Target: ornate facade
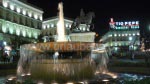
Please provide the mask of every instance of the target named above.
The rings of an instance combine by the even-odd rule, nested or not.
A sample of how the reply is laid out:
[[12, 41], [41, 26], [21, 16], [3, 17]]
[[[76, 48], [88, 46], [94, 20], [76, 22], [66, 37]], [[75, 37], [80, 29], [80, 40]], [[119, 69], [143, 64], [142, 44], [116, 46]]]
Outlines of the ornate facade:
[[40, 35], [40, 31], [42, 23], [43, 16], [41, 15], [43, 15], [43, 11], [40, 9], [33, 6], [26, 2], [23, 2], [19, 0], [0, 0], [0, 40], [7, 41], [5, 42], [11, 43], [11, 41], [10, 39], [15, 37], [20, 38], [26, 40], [28, 40], [30, 42], [36, 41], [36, 38], [37, 40], [39, 33]]
[[[88, 28], [88, 33], [86, 29], [86, 24], [80, 24], [78, 31], [76, 28], [75, 32], [76, 31], [79, 33], [74, 33], [71, 31], [71, 27], [74, 20], [69, 18], [64, 18], [65, 31], [66, 37], [70, 39], [71, 40], [72, 38], [72, 41], [77, 41], [82, 40], [85, 42], [86, 42], [88, 41], [84, 39], [84, 40], [81, 38], [84, 36], [86, 36], [87, 40], [88, 38], [91, 40], [90, 37], [87, 36], [92, 35], [94, 34], [95, 36], [95, 33], [89, 33], [90, 31]], [[44, 42], [51, 41], [55, 41], [53, 40], [57, 38], [57, 30], [56, 32], [57, 27], [57, 23], [59, 18], [57, 17], [53, 17], [48, 19], [47, 19], [43, 21], [42, 25], [42, 29], [41, 30], [42, 36], [44, 36]], [[75, 38], [78, 36], [80, 38]], [[92, 42], [93, 42], [93, 36], [92, 38]], [[91, 41], [88, 40], [90, 43]], [[85, 33], [82, 33], [83, 32]]]

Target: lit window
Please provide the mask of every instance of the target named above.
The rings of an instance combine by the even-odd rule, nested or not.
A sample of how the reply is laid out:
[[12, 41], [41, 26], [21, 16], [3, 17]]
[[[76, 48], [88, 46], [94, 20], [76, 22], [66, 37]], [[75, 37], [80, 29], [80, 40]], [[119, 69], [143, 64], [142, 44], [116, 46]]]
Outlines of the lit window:
[[119, 33], [119, 38], [121, 36]]
[[135, 33], [133, 33], [133, 36], [135, 36]]
[[83, 27], [83, 31], [85, 31], [85, 27]]
[[31, 17], [32, 17], [32, 13], [30, 12], [28, 12], [28, 16]]
[[47, 26], [43, 25], [43, 29], [47, 28], [45, 27]]
[[6, 27], [2, 27], [2, 30], [5, 34], [7, 32], [7, 28]]
[[121, 35], [124, 36], [124, 34]]
[[41, 22], [43, 19], [41, 15], [40, 18]]
[[129, 41], [133, 40], [132, 39], [132, 37], [129, 37]]
[[121, 43], [119, 43], [119, 46], [121, 46]]
[[12, 3], [10, 6], [11, 11], [12, 10], [14, 10], [14, 5]]
[[69, 26], [67, 23], [66, 25], [67, 29]]
[[137, 33], [137, 35], [140, 35], [140, 33]]
[[26, 10], [25, 9], [22, 11], [23, 15], [26, 15]]
[[71, 25], [68, 26], [71, 28]]
[[28, 35], [31, 39], [32, 33], [28, 31]]
[[118, 34], [114, 34], [115, 38], [117, 35]]
[[82, 30], [82, 27], [80, 27], [80, 30]]
[[54, 26], [54, 24], [51, 24], [52, 29]]
[[115, 46], [117, 46], [117, 43], [115, 43]]
[[3, 2], [3, 6], [6, 7], [8, 7], [8, 2]]
[[24, 30], [23, 29], [22, 33], [25, 38], [26, 36], [26, 31]]
[[34, 18], [37, 19], [38, 19], [38, 15], [36, 14], [34, 14]]
[[110, 37], [112, 37], [111, 33], [109, 36]]
[[20, 35], [20, 30], [18, 28], [16, 31], [16, 35], [20, 36], [18, 35]]
[[21, 10], [18, 6], [17, 8], [17, 12], [20, 13], [21, 11]]
[[128, 34], [125, 34], [126, 37]]
[[51, 26], [47, 25], [47, 29], [48, 28]]
[[87, 30], [88, 31], [90, 31], [88, 27]]
[[10, 35], [11, 34], [13, 34], [13, 28], [9, 28]]
[[34, 37], [36, 40], [38, 36], [37, 33], [34, 33]]
[[131, 34], [128, 35], [131, 36]]

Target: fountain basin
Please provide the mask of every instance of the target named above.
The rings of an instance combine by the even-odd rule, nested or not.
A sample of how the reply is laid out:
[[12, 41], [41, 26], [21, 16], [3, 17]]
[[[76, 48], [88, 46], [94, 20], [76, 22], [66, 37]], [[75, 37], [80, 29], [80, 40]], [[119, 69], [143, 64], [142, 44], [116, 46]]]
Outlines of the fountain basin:
[[92, 46], [93, 47], [97, 48], [95, 47], [99, 47], [102, 45], [100, 43], [86, 42], [44, 42], [46, 43], [42, 43], [30, 44], [26, 44], [21, 46], [22, 49], [30, 51], [43, 52], [49, 51], [52, 52], [58, 51], [61, 52], [65, 52], [80, 51], [91, 51]]
[[35, 81], [39, 81], [39, 80], [49, 83], [53, 81], [58, 81], [56, 82], [64, 83], [68, 81], [78, 81], [91, 79], [94, 77], [96, 69], [97, 69], [96, 63], [94, 61], [91, 57], [91, 53], [93, 48], [96, 48], [102, 46], [98, 43], [86, 42], [47, 42], [45, 43], [27, 44], [21, 46], [20, 49], [20, 56], [21, 56], [18, 63], [18, 67], [17, 71], [18, 79], [21, 79], [22, 75], [22, 74], [26, 74], [30, 73], [31, 74], [31, 78], [35, 80]]
[[32, 73], [31, 75], [32, 79], [36, 80], [38, 80], [36, 81], [41, 80], [48, 83], [49, 82], [56, 81], [60, 83], [64, 83], [70, 81], [75, 81], [88, 80], [93, 78], [94, 77], [94, 73], [96, 68], [96, 66], [91, 64], [86, 60], [75, 59], [69, 60], [71, 59], [60, 59], [56, 61], [54, 60], [42, 60], [42, 62], [39, 62], [39, 60], [33, 60], [32, 64], [31, 65], [31, 73]]

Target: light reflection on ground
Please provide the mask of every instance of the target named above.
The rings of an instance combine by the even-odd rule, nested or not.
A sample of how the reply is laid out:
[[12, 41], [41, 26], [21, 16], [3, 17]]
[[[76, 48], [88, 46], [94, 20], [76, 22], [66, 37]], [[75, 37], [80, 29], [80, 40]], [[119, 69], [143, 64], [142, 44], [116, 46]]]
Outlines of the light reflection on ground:
[[4, 77], [0, 77], [0, 84], [5, 84], [5, 78]]
[[[148, 77], [149, 79], [150, 77], [150, 76], [144, 75], [131, 74], [125, 73], [119, 73], [117, 74], [119, 78], [117, 78], [121, 81], [120, 82], [122, 81], [123, 83], [123, 80], [130, 80], [128, 81], [134, 80], [132, 81], [137, 80], [141, 80]], [[6, 77], [0, 77], [0, 84], [5, 84]]]
[[118, 74], [120, 81], [127, 80], [132, 81], [133, 79], [133, 81], [137, 80], [141, 80], [145, 78], [150, 78], [150, 76], [144, 75], [131, 74], [125, 73], [121, 73], [119, 74]]

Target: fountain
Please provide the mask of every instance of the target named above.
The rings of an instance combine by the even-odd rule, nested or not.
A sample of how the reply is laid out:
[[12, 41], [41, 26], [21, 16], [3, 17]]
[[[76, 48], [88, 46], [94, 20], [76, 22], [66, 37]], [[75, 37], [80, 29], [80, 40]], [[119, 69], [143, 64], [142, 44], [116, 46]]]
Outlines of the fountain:
[[88, 80], [90, 80], [94, 78], [96, 74], [103, 73], [107, 73], [107, 67], [108, 59], [105, 48], [102, 44], [97, 43], [91, 42], [67, 42], [67, 40], [65, 36], [64, 25], [63, 12], [63, 8], [62, 3], [59, 3], [58, 7], [59, 9], [59, 20], [57, 25], [57, 29], [58, 37], [57, 42], [36, 43], [32, 44], [26, 44], [21, 46], [20, 49], [20, 58], [18, 64], [17, 71], [17, 75], [18, 81], [23, 81], [23, 77], [27, 75], [29, 76], [30, 74], [31, 79], [35, 80], [37, 82], [41, 81], [45, 83], [52, 83], [56, 82], [61, 83], [74, 82], [78, 82]]
[[67, 37], [66, 39], [65, 34], [64, 22], [63, 9], [63, 3], [59, 3], [58, 7], [59, 13], [59, 20], [57, 24], [57, 31], [58, 37], [57, 42], [63, 42], [67, 41]]

